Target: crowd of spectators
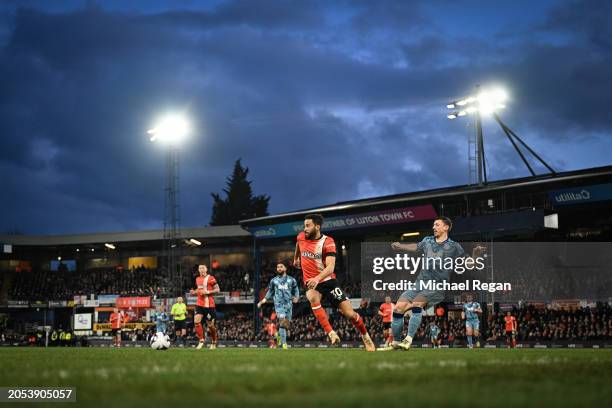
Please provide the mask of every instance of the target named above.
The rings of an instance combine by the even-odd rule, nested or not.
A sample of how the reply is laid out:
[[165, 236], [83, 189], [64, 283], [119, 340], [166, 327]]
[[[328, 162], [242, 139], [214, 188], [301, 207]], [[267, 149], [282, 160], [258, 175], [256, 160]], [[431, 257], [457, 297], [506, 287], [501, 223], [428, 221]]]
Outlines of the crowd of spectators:
[[[516, 338], [518, 341], [537, 342], [568, 341], [607, 340], [612, 339], [612, 308], [607, 304], [600, 304], [592, 308], [588, 307], [571, 309], [562, 309], [544, 308], [528, 305], [514, 309], [510, 312], [517, 320]], [[446, 315], [442, 317], [425, 317], [422, 322], [417, 332], [416, 339], [427, 341], [429, 335], [428, 326], [433, 319], [441, 330], [439, 337], [443, 344], [462, 344], [466, 341], [465, 322], [459, 318], [449, 319]], [[501, 311], [488, 316], [487, 333], [482, 333], [481, 341], [497, 342], [506, 340], [504, 318], [506, 312]]]
[[[593, 308], [586, 307], [568, 310], [547, 308], [537, 308], [532, 305], [513, 310], [513, 314], [517, 319], [517, 338], [521, 341], [540, 341], [544, 342], [570, 340], [599, 340], [612, 338], [612, 309], [609, 304], [599, 304]], [[503, 337], [503, 312], [491, 316], [491, 323], [487, 337], [493, 341]]]
[[70, 299], [76, 295], [92, 295], [116, 294], [124, 296], [163, 296], [168, 293], [170, 283], [167, 277], [158, 269], [152, 269], [144, 267], [140, 267], [127, 270], [114, 268], [100, 268], [83, 271], [37, 271], [16, 273], [9, 291], [9, 300], [55, 300]]
[[[495, 265], [494, 274], [496, 282], [510, 282], [513, 290], [496, 293], [496, 300], [500, 302], [515, 302], [521, 300], [567, 299], [599, 299], [606, 298], [612, 289], [612, 278], [609, 273], [608, 260], [611, 255], [598, 253], [599, 249], [596, 244], [592, 247], [564, 245], [565, 252], [561, 252], [557, 243], [541, 243], [529, 246], [518, 243], [495, 246]], [[520, 261], [517, 263], [517, 255], [520, 249]], [[485, 277], [481, 275], [476, 279], [481, 279]]]
[[[605, 340], [612, 340], [612, 308], [607, 304], [599, 304], [592, 308], [587, 307], [568, 310], [547, 308], [543, 309], [530, 305], [515, 309], [511, 312], [517, 318], [517, 340], [533, 342]], [[439, 336], [443, 344], [460, 345], [466, 342], [465, 323], [461, 318], [449, 318], [446, 314], [441, 317], [428, 316], [424, 317], [415, 337], [417, 341], [429, 341], [429, 323], [434, 320], [441, 330]], [[289, 335], [289, 341], [317, 341], [326, 339], [326, 335], [312, 314], [306, 310], [292, 320]], [[234, 332], [243, 334], [239, 340], [246, 341], [256, 340], [263, 341], [270, 337], [264, 324], [255, 339], [252, 335], [252, 319], [245, 316], [241, 320], [229, 319], [222, 323], [231, 327]], [[343, 341], [359, 341], [360, 337], [352, 324], [337, 313], [332, 311], [329, 316], [330, 322]], [[505, 340], [504, 321], [505, 312], [500, 312], [489, 316], [488, 331], [481, 336], [481, 341], [487, 340], [493, 342]], [[385, 341], [382, 335], [382, 319], [372, 312], [375, 308], [368, 307], [357, 311], [362, 315], [370, 334], [377, 344]]]
[[[607, 304], [599, 304], [592, 308], [587, 307], [568, 310], [545, 308], [540, 308], [530, 305], [514, 309], [511, 313], [517, 318], [517, 330], [516, 337], [519, 342], [537, 342], [605, 340], [612, 340], [612, 307]], [[216, 323], [219, 340], [237, 342], [268, 341], [271, 337], [268, 331], [269, 313], [265, 313], [264, 322], [259, 331], [255, 331], [252, 312], [226, 312], [220, 314]], [[429, 323], [434, 320], [440, 329], [439, 338], [444, 345], [457, 346], [465, 344], [465, 322], [459, 318], [449, 318], [446, 314], [440, 317], [428, 316], [424, 317], [415, 337], [416, 341], [429, 342]], [[288, 337], [289, 342], [314, 342], [327, 341], [326, 335], [306, 305], [295, 308], [299, 311], [291, 322]], [[357, 331], [349, 321], [336, 312], [328, 309], [330, 322], [338, 334], [344, 342], [360, 342], [360, 337]], [[382, 334], [382, 319], [372, 312], [378, 308], [362, 305], [358, 312], [362, 315], [369, 333], [377, 344], [382, 344], [385, 340]], [[482, 333], [479, 341], [500, 342], [506, 341], [503, 318], [506, 312], [500, 312], [488, 316], [488, 333]], [[2, 330], [0, 344], [28, 343], [33, 334], [22, 334], [8, 330]], [[138, 341], [147, 340], [154, 331], [154, 326], [144, 330], [124, 331], [124, 341]], [[196, 341], [191, 315], [188, 319], [188, 340]], [[52, 345], [57, 344], [50, 340]], [[61, 341], [56, 345], [62, 345]]]
[[[149, 268], [142, 266], [129, 269], [117, 268], [96, 268], [84, 270], [71, 271], [64, 269], [56, 271], [42, 270], [15, 272], [8, 293], [8, 300], [67, 300], [76, 295], [97, 295], [114, 294], [124, 296], [176, 296], [187, 292], [195, 287], [195, 279], [198, 274], [196, 268], [184, 268], [182, 279], [171, 278], [162, 268]], [[251, 296], [255, 291], [254, 272], [252, 268], [236, 265], [227, 265], [209, 270], [217, 279], [222, 292], [240, 292]], [[260, 289], [265, 290], [269, 282], [276, 274], [276, 261], [263, 260], [261, 266]], [[361, 292], [360, 284], [348, 281], [344, 272], [337, 271], [338, 280], [350, 297], [359, 297]], [[302, 288], [302, 279], [301, 270], [295, 268], [287, 261], [288, 275], [295, 277]]]

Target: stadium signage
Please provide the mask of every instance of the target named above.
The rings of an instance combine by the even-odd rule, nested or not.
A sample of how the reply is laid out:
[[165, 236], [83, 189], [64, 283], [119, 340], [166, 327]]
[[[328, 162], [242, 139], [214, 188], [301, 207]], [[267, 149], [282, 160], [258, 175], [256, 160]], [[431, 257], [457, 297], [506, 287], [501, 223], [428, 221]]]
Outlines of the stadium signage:
[[80, 305], [84, 304], [84, 303], [87, 298], [87, 296], [81, 295], [76, 295], [78, 296], [74, 296], [73, 301], [74, 305]]
[[90, 313], [84, 313], [80, 314], [75, 314], [74, 317], [74, 330], [91, 330], [92, 326], [92, 314]]
[[573, 188], [554, 191], [549, 192], [549, 197], [552, 204], [558, 206], [571, 205], [601, 201], [610, 200], [612, 199], [612, 183], [603, 184], [580, 187]]
[[8, 307], [11, 308], [27, 308], [29, 307], [29, 303], [28, 301], [14, 300], [9, 300], [7, 304]]
[[151, 306], [151, 297], [118, 297], [116, 300], [116, 306], [119, 308], [147, 308]]
[[[155, 324], [150, 322], [145, 322], [141, 323], [126, 323], [121, 329], [128, 330], [143, 330], [149, 327], [155, 326]], [[95, 323], [93, 326], [93, 331], [112, 331], [111, 323]]]
[[[435, 218], [437, 215], [432, 205], [422, 205], [420, 206], [408, 207], [357, 214], [339, 216], [326, 218], [322, 228], [324, 232], [328, 232], [347, 229], [360, 228], [402, 223], [431, 219]], [[303, 230], [303, 221], [298, 221], [294, 222], [284, 223], [249, 228], [249, 230], [257, 239], [263, 239], [290, 236], [295, 235]]]
[[98, 295], [97, 298], [100, 305], [104, 305], [115, 304], [116, 300], [119, 296], [120, 295]]

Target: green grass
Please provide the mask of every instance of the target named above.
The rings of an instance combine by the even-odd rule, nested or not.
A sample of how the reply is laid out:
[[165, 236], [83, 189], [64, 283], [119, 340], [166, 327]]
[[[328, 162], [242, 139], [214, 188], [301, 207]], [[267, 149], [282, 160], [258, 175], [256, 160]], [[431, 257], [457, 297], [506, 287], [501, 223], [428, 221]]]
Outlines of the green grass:
[[279, 350], [257, 349], [220, 349], [216, 350], [172, 349], [164, 352], [147, 349], [69, 348], [1, 348], [0, 353], [0, 386], [73, 386], [77, 388], [78, 404], [52, 404], [56, 406], [118, 407], [151, 404], [168, 404], [168, 408], [177, 406], [224, 407], [368, 407], [373, 408], [458, 406], [483, 407], [506, 406], [612, 406], [612, 350], [468, 349], [414, 350], [406, 352], [383, 352], [369, 353], [355, 349], [311, 349]]

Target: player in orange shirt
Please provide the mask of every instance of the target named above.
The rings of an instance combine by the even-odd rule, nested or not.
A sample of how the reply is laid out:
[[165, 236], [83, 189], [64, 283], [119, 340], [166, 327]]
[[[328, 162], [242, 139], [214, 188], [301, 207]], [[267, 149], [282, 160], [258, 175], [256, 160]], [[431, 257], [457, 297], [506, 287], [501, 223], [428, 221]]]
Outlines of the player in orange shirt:
[[197, 301], [195, 311], [194, 324], [197, 335], [199, 339], [198, 350], [204, 347], [205, 341], [205, 336], [202, 324], [202, 319], [205, 320], [207, 327], [210, 332], [211, 340], [210, 349], [215, 349], [217, 342], [217, 332], [215, 324], [216, 314], [215, 302], [213, 295], [220, 292], [219, 286], [214, 276], [208, 274], [208, 267], [202, 263], [198, 268], [199, 275], [196, 279], [196, 289], [190, 291], [190, 295], [197, 294]]
[[116, 348], [121, 346], [121, 337], [122, 329], [125, 323], [126, 319], [123, 313], [119, 311], [116, 306], [110, 316], [111, 329], [113, 337], [113, 344]]
[[265, 325], [267, 333], [269, 337], [269, 342], [268, 340], [269, 348], [276, 348], [277, 344], [277, 330], [275, 322], [274, 324], [274, 319], [272, 315], [270, 319], [266, 319], [266, 323]]
[[303, 269], [303, 281], [307, 288], [306, 296], [310, 303], [313, 313], [327, 334], [332, 344], [338, 344], [341, 340], [329, 323], [327, 315], [320, 302], [324, 298], [329, 300], [334, 307], [338, 309], [343, 316], [349, 320], [360, 333], [367, 351], [375, 351], [375, 347], [359, 314], [355, 312], [347, 296], [339, 286], [334, 273], [336, 254], [336, 247], [333, 238], [321, 234], [321, 227], [323, 223], [323, 217], [318, 214], [310, 214], [305, 217], [304, 224], [304, 231], [298, 234], [294, 258], [294, 266]]
[[512, 316], [510, 311], [508, 311], [505, 317], [504, 315], [506, 341], [507, 347], [512, 348], [516, 347], [516, 330], [517, 326], [516, 317]]
[[394, 305], [391, 301], [391, 299], [388, 295], [385, 299], [385, 303], [381, 304], [380, 309], [379, 307], [378, 315], [382, 317], [383, 325], [383, 335], [385, 339], [385, 347], [387, 347], [393, 340], [391, 325], [392, 322]]

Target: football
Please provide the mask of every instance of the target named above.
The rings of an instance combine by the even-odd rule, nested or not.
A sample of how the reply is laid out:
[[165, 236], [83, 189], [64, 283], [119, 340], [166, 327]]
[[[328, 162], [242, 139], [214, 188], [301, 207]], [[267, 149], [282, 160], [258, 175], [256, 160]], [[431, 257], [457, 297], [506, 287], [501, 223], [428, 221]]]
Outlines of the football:
[[150, 345], [152, 349], [157, 350], [167, 350], [170, 346], [170, 340], [169, 336], [163, 333], [159, 332], [158, 332], [151, 337], [150, 341]]

